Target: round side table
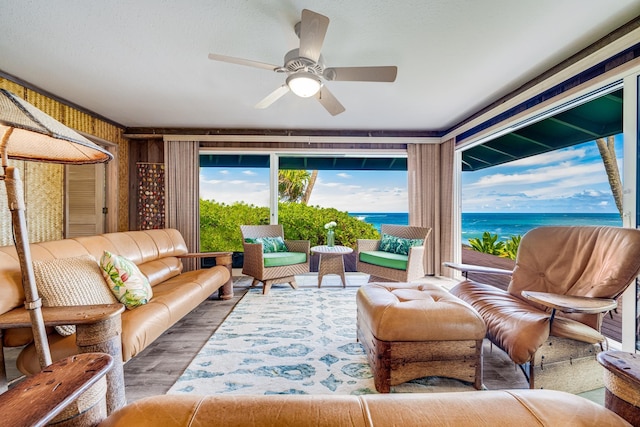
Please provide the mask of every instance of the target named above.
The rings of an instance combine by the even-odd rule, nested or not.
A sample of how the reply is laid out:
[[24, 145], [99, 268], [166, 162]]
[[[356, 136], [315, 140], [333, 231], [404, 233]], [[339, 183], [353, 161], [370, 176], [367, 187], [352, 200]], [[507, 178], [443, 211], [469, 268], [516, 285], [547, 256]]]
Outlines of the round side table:
[[633, 425], [640, 425], [640, 355], [626, 352], [609, 350], [609, 351], [600, 352], [597, 357], [598, 362], [605, 368], [604, 380], [605, 384], [605, 407], [616, 413]]
[[331, 246], [322, 245], [320, 246], [315, 246], [310, 249], [311, 253], [316, 253], [320, 255], [318, 276], [318, 288], [320, 288], [322, 283], [323, 277], [328, 274], [336, 274], [340, 276], [342, 281], [343, 287], [346, 287], [346, 281], [345, 276], [343, 255], [354, 252], [351, 248], [339, 245]]

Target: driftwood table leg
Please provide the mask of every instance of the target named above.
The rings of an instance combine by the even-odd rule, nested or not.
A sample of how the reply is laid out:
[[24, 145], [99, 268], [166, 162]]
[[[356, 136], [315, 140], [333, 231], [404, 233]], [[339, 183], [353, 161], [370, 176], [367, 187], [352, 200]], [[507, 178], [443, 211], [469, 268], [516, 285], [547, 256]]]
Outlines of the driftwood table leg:
[[106, 395], [107, 411], [107, 415], [122, 407], [126, 404], [121, 338], [121, 317], [118, 315], [95, 323], [89, 324], [78, 324], [76, 327], [76, 342], [80, 353], [106, 353], [112, 356], [114, 362], [112, 367], [106, 376], [107, 382], [107, 391]]
[[231, 299], [234, 295], [233, 288], [233, 283], [232, 260], [232, 255], [230, 252], [229, 255], [217, 256], [216, 259], [216, 265], [222, 265], [226, 267], [229, 271], [230, 276], [228, 281], [220, 288], [219, 293], [219, 298], [225, 300]]

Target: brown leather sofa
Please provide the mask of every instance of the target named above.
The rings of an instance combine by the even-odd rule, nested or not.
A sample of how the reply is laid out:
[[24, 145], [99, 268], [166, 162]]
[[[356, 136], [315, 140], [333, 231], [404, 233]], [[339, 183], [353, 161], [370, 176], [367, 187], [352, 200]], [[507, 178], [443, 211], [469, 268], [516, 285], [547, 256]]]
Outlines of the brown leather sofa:
[[[229, 269], [221, 265], [208, 269], [184, 272], [181, 257], [193, 257], [200, 254], [189, 254], [184, 240], [180, 232], [174, 229], [121, 232], [31, 244], [31, 255], [33, 260], [48, 260], [80, 256], [88, 254], [99, 260], [105, 250], [124, 256], [133, 261], [149, 280], [153, 291], [153, 296], [148, 303], [121, 313], [122, 360], [126, 362], [144, 349], [170, 327], [219, 289], [223, 298], [231, 297], [233, 293]], [[13, 310], [22, 310], [24, 297], [18, 258], [14, 246], [0, 247], [0, 315]], [[27, 375], [40, 370], [38, 359], [33, 343], [32, 329], [24, 328], [4, 329], [2, 344], [7, 347], [24, 347], [17, 359], [17, 368]], [[47, 336], [53, 361], [78, 353], [75, 335], [62, 336], [49, 327]], [[206, 254], [215, 257], [221, 253]]]
[[358, 426], [493, 426], [629, 426], [627, 422], [612, 411], [581, 397], [563, 392], [547, 390], [503, 390], [499, 391], [475, 391], [450, 393], [362, 395], [317, 395], [313, 396], [291, 395], [244, 396], [232, 395], [200, 396], [157, 396], [136, 401], [115, 412], [100, 423], [99, 427], [140, 426], [166, 427], [191, 426], [307, 426], [321, 427]]
[[[557, 390], [508, 390], [402, 394], [352, 395], [163, 395], [150, 397], [136, 401], [106, 415], [103, 405], [97, 404], [84, 414], [57, 425], [80, 427], [182, 426], [302, 426], [326, 427], [355, 426], [515, 426], [630, 426], [625, 420], [609, 409], [576, 395]], [[108, 355], [100, 353], [86, 353], [53, 363], [48, 369], [28, 378], [0, 396], [0, 414], [5, 425], [43, 425], [56, 417], [72, 399], [97, 384], [113, 365], [113, 359]]]

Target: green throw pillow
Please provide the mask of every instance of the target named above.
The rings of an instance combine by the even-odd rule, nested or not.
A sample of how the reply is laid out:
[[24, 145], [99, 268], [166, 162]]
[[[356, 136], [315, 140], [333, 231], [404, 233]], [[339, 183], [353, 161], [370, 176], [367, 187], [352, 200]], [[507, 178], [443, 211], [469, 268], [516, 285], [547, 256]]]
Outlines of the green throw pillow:
[[118, 301], [125, 305], [127, 309], [132, 309], [138, 306], [148, 303], [152, 296], [152, 290], [148, 279], [140, 271], [134, 262], [124, 257], [112, 254], [105, 250], [100, 261], [100, 265], [104, 278]]
[[288, 250], [284, 241], [283, 238], [278, 236], [279, 237], [246, 238], [245, 241], [247, 243], [262, 243], [263, 247], [263, 253], [287, 252]]
[[407, 239], [389, 235], [387, 234], [383, 234], [380, 242], [379, 249], [386, 252], [393, 253], [401, 255], [409, 255], [409, 249], [414, 246], [422, 246], [424, 241], [421, 239]]

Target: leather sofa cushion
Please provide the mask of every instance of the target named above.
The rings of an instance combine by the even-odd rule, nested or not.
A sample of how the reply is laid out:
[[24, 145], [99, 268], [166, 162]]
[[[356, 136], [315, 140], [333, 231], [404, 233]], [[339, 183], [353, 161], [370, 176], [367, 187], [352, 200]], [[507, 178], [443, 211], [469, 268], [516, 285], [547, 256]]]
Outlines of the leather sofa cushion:
[[304, 263], [307, 261], [307, 256], [305, 253], [295, 252], [275, 252], [271, 253], [264, 253], [263, 256], [264, 263], [264, 267], [274, 267], [290, 265]]
[[187, 395], [182, 396], [162, 395], [146, 398], [133, 402], [113, 413], [98, 425], [102, 427], [137, 426], [163, 426], [167, 427], [190, 426], [215, 426], [220, 425], [253, 427], [276, 426], [326, 427], [343, 426], [361, 427], [368, 426], [492, 426], [536, 425], [579, 426], [596, 425], [600, 427], [630, 425], [618, 415], [604, 407], [579, 396], [559, 391], [522, 389], [518, 390], [503, 390], [414, 394], [328, 395], [219, 395], [209, 396]]
[[404, 341], [415, 341], [419, 342], [445, 340], [483, 340], [486, 332], [484, 321], [474, 309], [439, 286], [430, 284], [392, 283], [371, 283], [358, 289], [356, 298], [358, 310], [358, 322], [363, 322], [378, 340], [391, 342]]
[[[452, 294], [472, 305], [479, 312], [486, 324], [488, 337], [508, 354], [515, 363], [522, 364], [531, 360], [536, 352], [549, 336], [549, 327], [550, 313], [535, 307], [507, 292], [492, 286], [468, 280], [460, 283], [450, 290]], [[593, 343], [602, 342], [605, 338], [596, 330], [579, 322], [563, 317], [559, 312], [554, 321], [551, 335]]]
[[407, 270], [408, 256], [384, 251], [365, 251], [359, 253], [359, 261], [370, 264], [377, 265], [383, 267], [401, 270]]

